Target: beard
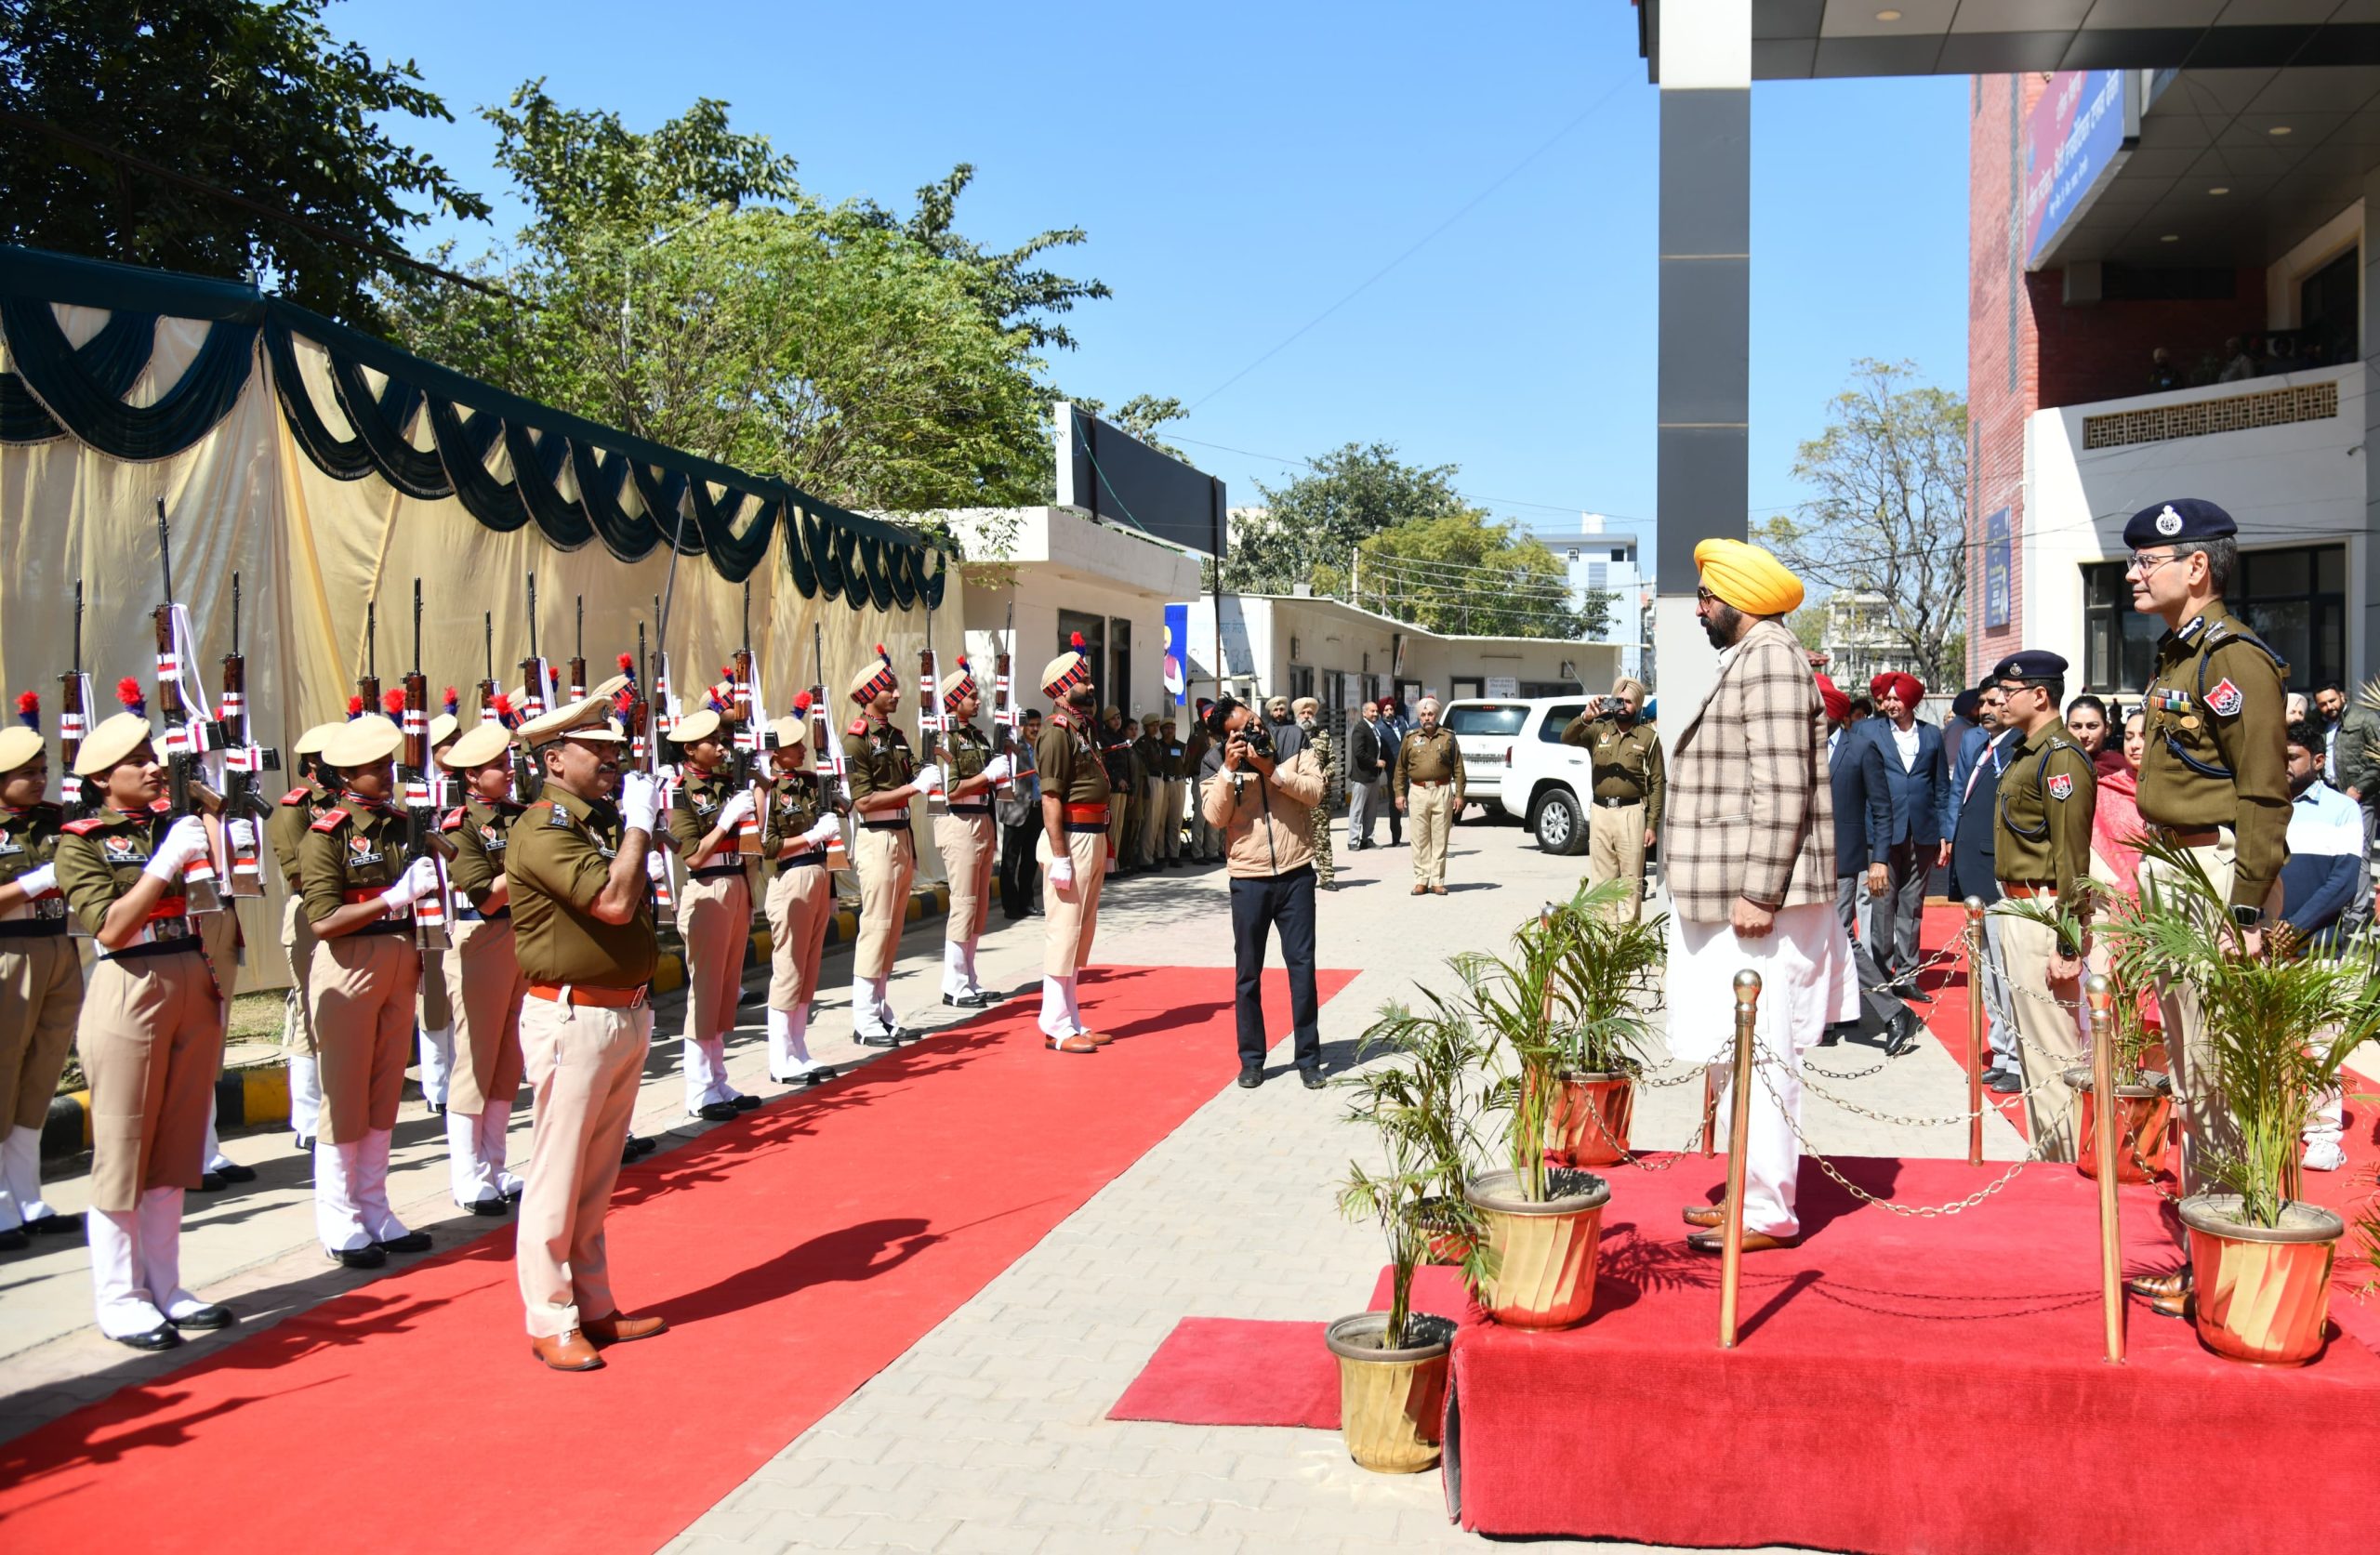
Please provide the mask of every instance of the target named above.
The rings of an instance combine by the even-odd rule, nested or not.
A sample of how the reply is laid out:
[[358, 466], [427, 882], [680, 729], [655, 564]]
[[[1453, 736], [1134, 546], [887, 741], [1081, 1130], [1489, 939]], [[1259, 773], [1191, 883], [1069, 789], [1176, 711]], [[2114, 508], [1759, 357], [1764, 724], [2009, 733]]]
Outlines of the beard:
[[1743, 618], [1739, 611], [1723, 601], [1714, 602], [1702, 621], [1707, 639], [1714, 649], [1723, 650], [1733, 644], [1739, 636]]
[[1086, 688], [1070, 692], [1066, 700], [1068, 706], [1077, 713], [1087, 715], [1091, 709], [1093, 703], [1093, 693]]

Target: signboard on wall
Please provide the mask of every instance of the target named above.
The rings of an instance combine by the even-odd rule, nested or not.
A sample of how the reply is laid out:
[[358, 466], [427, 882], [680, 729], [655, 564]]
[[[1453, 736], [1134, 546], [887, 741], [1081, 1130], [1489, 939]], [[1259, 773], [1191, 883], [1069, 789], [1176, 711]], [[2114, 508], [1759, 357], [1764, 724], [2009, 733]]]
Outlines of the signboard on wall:
[[2057, 72], [2027, 116], [2020, 151], [2022, 216], [2027, 270], [2038, 270], [2060, 236], [2086, 209], [2128, 158], [2139, 137], [2140, 77], [2137, 71], [2102, 70]]
[[1485, 679], [1484, 694], [1490, 698], [1517, 698], [1520, 693], [1518, 677], [1491, 676]]
[[1188, 665], [1189, 607], [1185, 602], [1166, 604], [1163, 614], [1164, 639], [1161, 661], [1164, 693], [1173, 705], [1183, 705], [1187, 701]]
[[1983, 556], [1984, 625], [1987, 630], [2009, 626], [2013, 614], [2011, 511], [2003, 507], [1987, 520]]

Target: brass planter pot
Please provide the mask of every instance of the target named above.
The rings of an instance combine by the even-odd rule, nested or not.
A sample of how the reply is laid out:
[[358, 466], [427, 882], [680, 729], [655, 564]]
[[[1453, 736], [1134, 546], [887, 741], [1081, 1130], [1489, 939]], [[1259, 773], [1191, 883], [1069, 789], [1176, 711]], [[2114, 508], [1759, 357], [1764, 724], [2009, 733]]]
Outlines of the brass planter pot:
[[1611, 1195], [1608, 1182], [1588, 1172], [1557, 1170], [1549, 1174], [1549, 1190], [1556, 1196], [1537, 1204], [1519, 1197], [1517, 1173], [1507, 1170], [1485, 1174], [1466, 1187], [1466, 1198], [1480, 1214], [1495, 1273], [1475, 1295], [1482, 1307], [1499, 1323], [1522, 1328], [1559, 1328], [1583, 1322], [1592, 1307], [1597, 1266], [1602, 1213]]
[[1566, 1072], [1559, 1075], [1548, 1110], [1547, 1137], [1554, 1141], [1548, 1156], [1568, 1166], [1589, 1166], [1617, 1164], [1630, 1159], [1630, 1134], [1634, 1096], [1633, 1076], [1624, 1072]]
[[[2142, 1083], [2119, 1085], [2115, 1089], [2122, 1104], [2118, 1119], [2120, 1163], [2117, 1181], [2131, 1184], [2146, 1183], [2163, 1168], [2169, 1145], [2172, 1107], [2170, 1080], [2162, 1074], [2146, 1073]], [[2096, 1180], [2096, 1098], [2092, 1070], [2078, 1065], [2064, 1071], [2061, 1077], [2078, 1096], [2078, 1172]]]
[[1325, 1339], [1339, 1365], [1343, 1438], [1353, 1459], [1369, 1471], [1409, 1474], [1435, 1467], [1440, 1459], [1453, 1324], [1445, 1318], [1417, 1313], [1408, 1315], [1405, 1346], [1392, 1351], [1380, 1347], [1387, 1314], [1374, 1311], [1341, 1319], [1328, 1327]]
[[2298, 1365], [2315, 1359], [2323, 1349], [2335, 1243], [2346, 1232], [2343, 1219], [2324, 1208], [2293, 1201], [2283, 1206], [2281, 1226], [2268, 1228], [2243, 1222], [2241, 1198], [2231, 1193], [2201, 1193], [2180, 1201], [2179, 1214], [2188, 1229], [2199, 1338], [2210, 1350], [2228, 1358], [2262, 1364]]

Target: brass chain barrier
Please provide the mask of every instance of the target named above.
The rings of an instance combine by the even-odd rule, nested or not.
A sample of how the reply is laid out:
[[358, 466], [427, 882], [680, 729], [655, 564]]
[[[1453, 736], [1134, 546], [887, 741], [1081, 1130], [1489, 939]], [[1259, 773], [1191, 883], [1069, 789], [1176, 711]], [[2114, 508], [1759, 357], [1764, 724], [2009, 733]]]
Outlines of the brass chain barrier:
[[1824, 1173], [1857, 1199], [1907, 1219], [1938, 1218], [1957, 1214], [1978, 1206], [2006, 1187], [2025, 1167], [2040, 1161], [2038, 1140], [1997, 1179], [1962, 1200], [1940, 1206], [1905, 1206], [1877, 1195], [1858, 1186], [1838, 1170], [1828, 1157], [1813, 1146], [1783, 1103], [1768, 1070], [1778, 1062], [1772, 1057], [1754, 1050], [1754, 1067], [1771, 1098], [1778, 1105], [1804, 1154], [1817, 1162]]

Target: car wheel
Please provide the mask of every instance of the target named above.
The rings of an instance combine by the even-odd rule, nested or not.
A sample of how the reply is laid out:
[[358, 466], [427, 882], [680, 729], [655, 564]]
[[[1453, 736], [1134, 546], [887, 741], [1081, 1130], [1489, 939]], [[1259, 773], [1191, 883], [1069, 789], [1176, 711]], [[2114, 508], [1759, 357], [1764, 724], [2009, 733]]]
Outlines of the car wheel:
[[1531, 813], [1530, 826], [1542, 851], [1558, 855], [1575, 855], [1583, 850], [1587, 838], [1580, 810], [1575, 798], [1566, 789], [1553, 788], [1540, 796]]

